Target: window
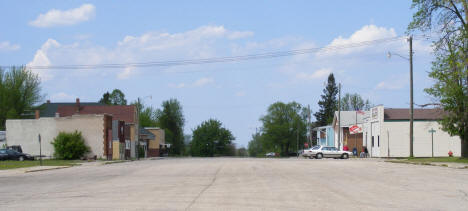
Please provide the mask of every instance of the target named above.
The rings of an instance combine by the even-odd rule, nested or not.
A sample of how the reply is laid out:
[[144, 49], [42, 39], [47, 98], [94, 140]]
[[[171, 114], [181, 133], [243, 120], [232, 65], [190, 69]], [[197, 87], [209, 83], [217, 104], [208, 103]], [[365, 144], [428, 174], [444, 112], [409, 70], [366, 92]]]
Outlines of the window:
[[320, 148], [320, 146], [315, 146], [310, 149], [315, 150], [321, 149]]
[[374, 146], [374, 136], [371, 137], [372, 141], [371, 142], [373, 148]]
[[378, 136], [378, 147], [380, 147], [380, 136]]

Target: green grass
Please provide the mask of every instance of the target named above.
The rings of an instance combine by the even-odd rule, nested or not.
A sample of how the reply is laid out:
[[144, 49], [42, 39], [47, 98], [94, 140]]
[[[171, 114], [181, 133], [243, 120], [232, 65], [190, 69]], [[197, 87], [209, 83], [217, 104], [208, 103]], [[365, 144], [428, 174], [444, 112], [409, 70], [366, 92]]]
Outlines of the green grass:
[[409, 158], [408, 157], [407, 162], [416, 162], [420, 163], [425, 162], [438, 162], [455, 163], [464, 163], [468, 164], [468, 158], [452, 157], [436, 157], [434, 158]]
[[[41, 165], [39, 160], [34, 160], [36, 161], [0, 161], [0, 170], [5, 170], [9, 169], [20, 168], [37, 166]], [[48, 160], [43, 160], [43, 166], [69, 166], [78, 165], [78, 164], [83, 161], [75, 160], [64, 160], [46, 159]]]

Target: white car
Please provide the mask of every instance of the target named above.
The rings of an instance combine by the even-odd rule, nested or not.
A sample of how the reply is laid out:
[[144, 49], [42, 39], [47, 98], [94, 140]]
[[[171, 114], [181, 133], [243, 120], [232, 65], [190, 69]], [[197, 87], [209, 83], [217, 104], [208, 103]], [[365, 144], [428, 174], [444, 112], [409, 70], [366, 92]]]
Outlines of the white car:
[[265, 156], [268, 157], [275, 157], [276, 155], [276, 153], [274, 152], [268, 152], [270, 153], [266, 153]]
[[305, 157], [321, 159], [322, 158], [337, 158], [348, 159], [352, 154], [352, 152], [339, 150], [335, 147], [330, 147], [317, 145], [309, 149], [305, 149], [303, 155]]

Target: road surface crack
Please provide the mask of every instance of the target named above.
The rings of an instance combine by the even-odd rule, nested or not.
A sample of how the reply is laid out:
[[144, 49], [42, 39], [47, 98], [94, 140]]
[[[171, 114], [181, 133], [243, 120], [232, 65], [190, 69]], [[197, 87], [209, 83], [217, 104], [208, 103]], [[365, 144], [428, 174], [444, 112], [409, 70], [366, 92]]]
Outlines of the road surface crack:
[[186, 208], [185, 210], [189, 210], [206, 190], [210, 188], [215, 182], [222, 167], [221, 165], [217, 170], [214, 176], [209, 184], [203, 188], [191, 202]]

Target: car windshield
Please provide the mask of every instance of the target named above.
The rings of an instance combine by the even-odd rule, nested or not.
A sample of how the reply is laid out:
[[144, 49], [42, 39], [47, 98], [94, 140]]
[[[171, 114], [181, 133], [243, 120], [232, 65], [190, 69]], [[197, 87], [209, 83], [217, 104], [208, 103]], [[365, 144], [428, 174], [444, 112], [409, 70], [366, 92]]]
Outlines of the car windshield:
[[310, 149], [312, 150], [316, 150], [320, 149], [320, 146], [314, 146]]
[[5, 149], [1, 149], [3, 150], [0, 150], [0, 154], [6, 154], [7, 153]]

